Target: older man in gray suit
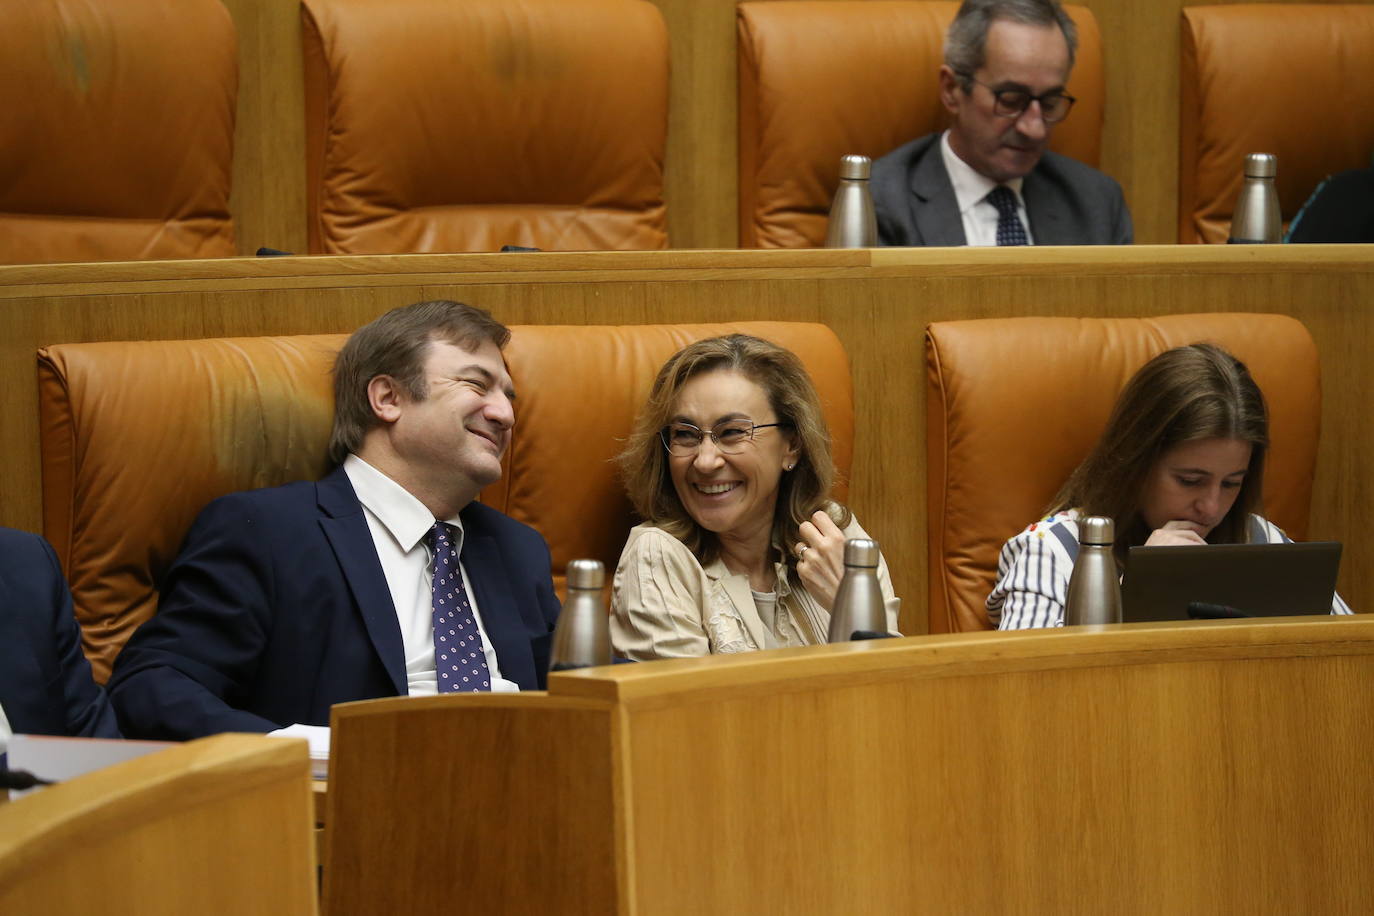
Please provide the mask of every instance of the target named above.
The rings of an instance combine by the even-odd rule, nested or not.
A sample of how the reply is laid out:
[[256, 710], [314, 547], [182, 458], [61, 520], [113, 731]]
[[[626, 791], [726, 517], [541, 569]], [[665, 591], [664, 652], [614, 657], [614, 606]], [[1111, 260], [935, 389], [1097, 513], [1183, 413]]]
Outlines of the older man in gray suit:
[[894, 246], [1129, 244], [1133, 237], [1131, 219], [1118, 182], [1095, 169], [1046, 149], [1053, 126], [1067, 116], [1075, 100], [1064, 91], [1074, 60], [1077, 31], [1057, 0], [965, 0], [951, 25], [945, 42], [945, 62], [939, 72], [942, 103], [954, 118], [951, 129], [909, 142], [878, 160], [873, 167], [872, 186], [881, 244]]

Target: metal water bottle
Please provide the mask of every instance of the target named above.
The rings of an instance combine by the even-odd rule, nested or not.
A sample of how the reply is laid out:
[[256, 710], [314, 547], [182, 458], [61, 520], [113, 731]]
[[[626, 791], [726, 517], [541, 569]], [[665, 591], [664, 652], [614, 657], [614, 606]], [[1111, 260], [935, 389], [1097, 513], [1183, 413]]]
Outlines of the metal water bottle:
[[605, 574], [603, 564], [598, 560], [578, 559], [570, 562], [567, 568], [567, 598], [560, 613], [554, 635], [549, 667], [549, 672], [611, 664], [611, 654], [608, 615], [602, 597]]
[[846, 541], [844, 552], [845, 571], [838, 588], [832, 611], [827, 641], [831, 643], [846, 642], [854, 639], [856, 633], [864, 634], [863, 638], [888, 635], [884, 600], [877, 574], [880, 553], [877, 541], [865, 538], [854, 538]]
[[1273, 154], [1253, 153], [1246, 156], [1243, 183], [1234, 211], [1228, 244], [1277, 243], [1281, 241], [1282, 227], [1281, 213], [1275, 182], [1277, 159]]
[[1069, 584], [1065, 612], [1065, 625], [1122, 623], [1122, 613], [1120, 579], [1113, 554], [1114, 522], [1110, 517], [1090, 516], [1079, 520], [1079, 537], [1080, 547]]
[[844, 155], [840, 165], [840, 181], [830, 210], [826, 241], [826, 248], [864, 248], [877, 246], [877, 228], [873, 200], [869, 182], [871, 165], [870, 157], [858, 155]]

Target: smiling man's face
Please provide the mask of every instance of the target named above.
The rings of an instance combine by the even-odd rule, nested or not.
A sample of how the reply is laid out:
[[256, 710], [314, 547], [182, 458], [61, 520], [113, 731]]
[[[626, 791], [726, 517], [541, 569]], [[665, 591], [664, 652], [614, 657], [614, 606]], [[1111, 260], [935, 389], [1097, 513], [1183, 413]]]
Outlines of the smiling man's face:
[[999, 20], [988, 28], [983, 67], [972, 75], [976, 80], [966, 93], [957, 74], [944, 65], [940, 73], [942, 103], [954, 117], [949, 143], [956, 154], [974, 170], [999, 183], [1024, 176], [1034, 169], [1047, 147], [1053, 125], [1044, 121], [1038, 103], [1033, 102], [1018, 118], [1004, 117], [994, 113], [995, 90], [1017, 89], [1037, 96], [1063, 90], [1069, 75], [1069, 49], [1063, 33], [1056, 25], [1042, 26]]
[[509, 443], [514, 420], [512, 383], [500, 351], [494, 343], [484, 342], [472, 352], [452, 343], [436, 340], [427, 345], [423, 374], [428, 395], [419, 401], [402, 398], [393, 434], [398, 456], [404, 460], [408, 475], [427, 491], [477, 490], [501, 479], [501, 457]]

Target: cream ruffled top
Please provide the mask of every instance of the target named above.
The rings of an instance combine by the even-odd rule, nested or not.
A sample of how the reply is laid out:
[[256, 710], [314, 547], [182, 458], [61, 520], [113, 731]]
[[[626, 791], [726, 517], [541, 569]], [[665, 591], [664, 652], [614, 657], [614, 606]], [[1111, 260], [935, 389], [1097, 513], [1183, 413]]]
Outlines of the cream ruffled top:
[[[785, 563], [776, 562], [776, 610], [771, 628], [761, 618], [746, 575], [731, 573], [719, 559], [704, 567], [683, 543], [660, 528], [645, 524], [633, 528], [617, 567], [613, 583], [611, 635], [616, 654], [636, 660], [745, 652], [766, 648], [812, 645], [826, 641], [830, 615], [799, 581], [794, 581]], [[880, 558], [878, 577], [885, 599], [889, 630], [896, 633], [900, 600], [894, 595], [885, 559]], [[847, 538], [868, 536], [854, 519], [844, 531]]]

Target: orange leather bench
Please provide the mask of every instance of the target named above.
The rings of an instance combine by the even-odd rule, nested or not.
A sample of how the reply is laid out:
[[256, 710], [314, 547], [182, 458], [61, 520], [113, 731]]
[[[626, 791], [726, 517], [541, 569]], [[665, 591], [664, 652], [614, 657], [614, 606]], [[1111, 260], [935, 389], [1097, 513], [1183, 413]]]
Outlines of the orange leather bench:
[[[44, 531], [65, 567], [85, 637], [85, 649], [101, 682], [131, 631], [155, 612], [159, 583], [195, 516], [207, 502], [228, 492], [320, 477], [328, 470], [324, 453], [332, 418], [331, 366], [344, 335], [302, 336], [57, 345], [39, 352]], [[538, 529], [549, 542], [560, 592], [563, 569], [572, 558], [593, 557], [613, 568], [634, 519], [610, 459], [620, 447], [659, 367], [670, 354], [692, 340], [739, 330], [767, 338], [796, 351], [810, 371], [822, 398], [842, 479], [848, 476], [853, 435], [852, 388], [847, 357], [836, 335], [824, 325], [780, 322], [743, 322], [732, 324], [617, 326], [516, 326], [505, 355], [519, 395], [518, 417], [502, 480], [482, 493], [482, 501]]]
[[403, 4], [370, 0], [302, 0], [306, 107], [308, 226], [310, 252], [339, 254], [494, 251], [507, 244], [554, 250], [657, 249], [668, 247], [663, 178], [668, 112], [668, 38], [662, 15], [647, 0], [407, 0]]
[[1276, 183], [1284, 223], [1290, 222], [1319, 183], [1335, 172], [1369, 166], [1374, 148], [1374, 5], [1265, 3], [1193, 6], [1182, 11], [1180, 95], [1179, 243], [1225, 243], [1240, 188], [1245, 154], [1263, 152], [1278, 156]]
[[[823, 245], [831, 200], [838, 183], [840, 157], [852, 153], [877, 158], [912, 139], [949, 126], [940, 100], [937, 73], [943, 60], [943, 37], [958, 8], [958, 3], [903, 0], [858, 3], [847, 0], [771, 0], [738, 4], [739, 144], [739, 214], [740, 248], [817, 247]], [[1077, 59], [1067, 88], [1078, 100], [1071, 116], [1055, 129], [1051, 149], [1091, 165], [1098, 165], [1105, 95], [1101, 40], [1095, 16], [1084, 6], [1068, 6], [1080, 36]]]
[[1298, 540], [1307, 530], [1319, 434], [1320, 378], [1317, 350], [1308, 330], [1298, 321], [1283, 315], [1230, 313], [1165, 316], [1145, 319], [1057, 318], [1006, 318], [933, 323], [927, 329], [927, 458], [930, 631], [937, 632], [988, 629], [984, 602], [993, 585], [999, 551], [1006, 540], [1043, 515], [1049, 501], [1098, 439], [1121, 388], [1140, 366], [1164, 349], [1201, 341], [1219, 343], [1248, 365], [1269, 406], [1271, 443], [1264, 479], [1264, 514]]
[[0, 263], [223, 257], [235, 254], [229, 199], [238, 66], [234, 25], [220, 0], [117, 0], [27, 0], [0, 5], [0, 85], [6, 86], [0, 136]]

